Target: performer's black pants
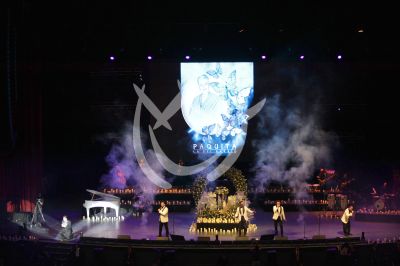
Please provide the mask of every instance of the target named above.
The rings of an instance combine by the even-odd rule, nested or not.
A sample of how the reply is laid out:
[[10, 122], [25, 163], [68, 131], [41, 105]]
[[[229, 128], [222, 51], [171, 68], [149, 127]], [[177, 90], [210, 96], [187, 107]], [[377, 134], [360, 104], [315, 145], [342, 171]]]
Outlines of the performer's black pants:
[[162, 227], [165, 226], [166, 236], [168, 237], [169, 235], [168, 222], [165, 223], [159, 222], [159, 235], [161, 238], [162, 234]]
[[60, 233], [60, 236], [62, 240], [71, 240], [72, 238], [72, 228], [63, 228]]
[[238, 231], [240, 237], [243, 229], [244, 235], [245, 236], [246, 236], [247, 230], [247, 222], [242, 215], [241, 220], [238, 225]]
[[346, 224], [342, 222], [343, 226], [343, 230], [345, 236], [350, 235], [350, 231], [351, 227], [350, 221]]
[[278, 227], [277, 227], [279, 223], [280, 228], [281, 236], [283, 236], [283, 225], [282, 221], [280, 217], [279, 216], [277, 220], [274, 220], [275, 234], [276, 235], [278, 235]]

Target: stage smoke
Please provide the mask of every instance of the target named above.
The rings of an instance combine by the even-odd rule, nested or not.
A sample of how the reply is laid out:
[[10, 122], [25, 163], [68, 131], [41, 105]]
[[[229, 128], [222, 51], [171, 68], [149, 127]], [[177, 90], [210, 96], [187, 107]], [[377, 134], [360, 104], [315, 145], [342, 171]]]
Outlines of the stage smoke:
[[[115, 188], [122, 189], [133, 186], [135, 188], [133, 208], [144, 210], [145, 212], [142, 216], [142, 222], [143, 224], [147, 223], [147, 217], [146, 212], [151, 212], [154, 199], [157, 187], [145, 176], [140, 167], [135, 155], [132, 136], [132, 125], [125, 126], [125, 127], [121, 134], [117, 136], [111, 134], [106, 141], [112, 143], [111, 150], [105, 159], [110, 168], [107, 174], [103, 175], [101, 178], [101, 183], [103, 187]], [[153, 150], [150, 149], [145, 152], [145, 156], [152, 170], [160, 174], [163, 174], [163, 169], [157, 159]], [[145, 143], [147, 139], [143, 138], [141, 142]], [[147, 136], [142, 131], [141, 136]]]
[[267, 186], [271, 181], [289, 185], [293, 190], [296, 198], [303, 198], [307, 197], [306, 188], [306, 180], [310, 178], [317, 167], [328, 164], [331, 158], [331, 148], [335, 138], [320, 128], [317, 116], [318, 112], [317, 108], [301, 108], [301, 102], [291, 101], [292, 106], [284, 106], [279, 95], [276, 95], [267, 101], [263, 111], [259, 116], [258, 130], [259, 138], [253, 141], [253, 145], [256, 149], [256, 162], [253, 168], [255, 175], [255, 186]]
[[[216, 160], [216, 161], [212, 163], [206, 168], [202, 171], [195, 175], [195, 180], [199, 178], [206, 178], [207, 186], [206, 189], [210, 191], [214, 190], [216, 186], [216, 182], [214, 181], [210, 182], [206, 177], [209, 174], [215, 169], [217, 168], [220, 162], [219, 161], [221, 160]], [[205, 161], [215, 155], [212, 153], [197, 153], [196, 155], [195, 153], [196, 159], [193, 163], [194, 164], [200, 162]], [[218, 179], [216, 178], [222, 174], [216, 172], [212, 174], [212, 178]]]
[[303, 223], [304, 221], [304, 212], [300, 212], [297, 218], [296, 219], [297, 223]]

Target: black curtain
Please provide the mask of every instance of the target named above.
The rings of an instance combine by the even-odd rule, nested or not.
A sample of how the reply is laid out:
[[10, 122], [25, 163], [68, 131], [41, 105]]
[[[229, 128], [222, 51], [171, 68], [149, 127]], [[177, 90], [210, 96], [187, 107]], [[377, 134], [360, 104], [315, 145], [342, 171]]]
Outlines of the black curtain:
[[22, 1], [10, 2], [1, 11], [1, 49], [1, 62], [0, 111], [0, 200], [1, 205], [0, 212], [8, 201], [8, 210], [31, 211], [34, 200], [41, 189], [43, 164], [42, 125], [42, 99], [41, 76], [41, 65], [34, 55], [38, 50], [35, 45], [31, 46], [33, 35], [25, 34], [33, 25], [27, 26], [22, 20]]

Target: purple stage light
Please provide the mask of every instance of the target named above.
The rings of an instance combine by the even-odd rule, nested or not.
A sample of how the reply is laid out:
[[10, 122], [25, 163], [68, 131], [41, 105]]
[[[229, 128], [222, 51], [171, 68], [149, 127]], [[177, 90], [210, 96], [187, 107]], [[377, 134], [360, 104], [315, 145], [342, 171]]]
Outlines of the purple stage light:
[[110, 56], [109, 58], [112, 62], [113, 60], [114, 62], [115, 58], [114, 56]]
[[342, 55], [338, 55], [337, 58], [339, 60], [343, 59], [342, 58]]
[[261, 57], [262, 60], [265, 60], [266, 58], [265, 54], [264, 56], [263, 54]]
[[186, 58], [184, 59], [189, 60], [190, 58], [190, 56], [188, 55], [184, 57]]
[[148, 61], [149, 60], [152, 60], [152, 56], [148, 55], [150, 56], [147, 56]]
[[303, 60], [304, 59], [304, 55], [301, 55], [300, 58], [300, 60]]

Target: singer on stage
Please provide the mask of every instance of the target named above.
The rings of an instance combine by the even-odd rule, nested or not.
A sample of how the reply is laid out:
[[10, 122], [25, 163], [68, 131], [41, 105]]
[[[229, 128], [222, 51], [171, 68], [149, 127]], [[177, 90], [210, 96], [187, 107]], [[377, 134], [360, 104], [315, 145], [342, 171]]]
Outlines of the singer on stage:
[[240, 201], [240, 205], [237, 209], [235, 216], [235, 218], [237, 218], [239, 219], [238, 228], [238, 232], [240, 237], [241, 235], [242, 229], [244, 233], [244, 236], [246, 236], [249, 220], [249, 214], [253, 214], [255, 212], [246, 207], [245, 204], [244, 200], [242, 200]]
[[341, 219], [343, 226], [343, 231], [345, 236], [347, 236], [351, 235], [350, 230], [351, 228], [350, 219], [353, 215], [353, 206], [350, 204], [345, 210], [341, 218]]
[[282, 207], [280, 201], [277, 201], [275, 205], [273, 207], [273, 216], [272, 218], [274, 222], [275, 234], [276, 235], [278, 235], [278, 229], [277, 227], [279, 223], [281, 236], [283, 236], [283, 221], [286, 221], [283, 205]]
[[159, 224], [159, 237], [163, 236], [162, 235], [162, 228], [164, 225], [165, 229], [167, 238], [168, 236], [169, 238], [168, 220], [168, 209], [165, 204], [165, 202], [161, 202], [161, 206], [158, 210], [159, 215], [160, 213]]

